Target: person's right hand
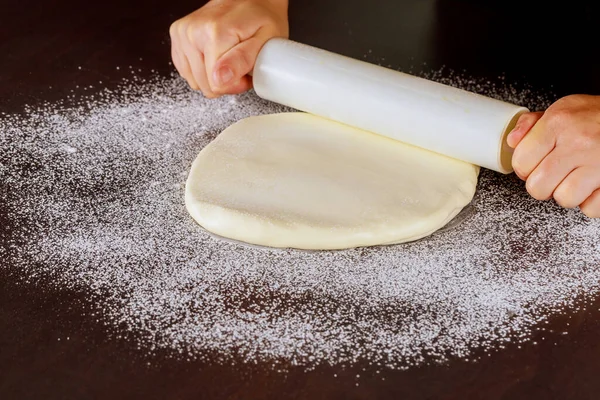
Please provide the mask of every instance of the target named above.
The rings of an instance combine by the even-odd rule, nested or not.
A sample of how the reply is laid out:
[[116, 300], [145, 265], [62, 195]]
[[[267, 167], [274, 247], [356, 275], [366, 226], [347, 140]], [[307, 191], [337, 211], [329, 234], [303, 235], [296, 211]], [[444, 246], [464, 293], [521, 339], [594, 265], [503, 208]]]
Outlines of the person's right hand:
[[252, 71], [260, 49], [272, 37], [288, 37], [289, 31], [287, 14], [288, 0], [211, 0], [198, 10], [174, 22], [169, 29], [172, 44], [171, 51], [173, 63], [179, 73], [193, 89], [202, 91], [206, 97], [213, 98], [226, 94], [237, 94], [249, 90], [252, 86], [251, 77], [247, 75]]

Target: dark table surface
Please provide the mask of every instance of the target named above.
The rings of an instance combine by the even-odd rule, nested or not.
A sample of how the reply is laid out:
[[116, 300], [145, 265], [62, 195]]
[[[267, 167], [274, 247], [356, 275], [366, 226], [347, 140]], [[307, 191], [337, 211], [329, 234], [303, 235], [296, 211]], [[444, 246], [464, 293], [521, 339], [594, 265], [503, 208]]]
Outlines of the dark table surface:
[[[208, 363], [180, 361], [156, 354], [149, 356], [136, 352], [129, 342], [108, 337], [102, 325], [83, 313], [83, 294], [52, 290], [39, 285], [24, 285], [12, 279], [11, 266], [0, 260], [0, 399], [91, 399], [116, 398], [173, 399], [309, 398], [500, 399], [600, 399], [600, 298], [585, 311], [559, 316], [550, 323], [568, 327], [568, 335], [556, 334], [539, 343], [507, 348], [476, 363], [453, 361], [447, 365], [425, 366], [404, 371], [384, 371], [377, 377], [367, 374], [357, 387], [355, 381], [356, 370], [321, 367], [309, 372], [293, 369], [284, 376], [262, 365], [231, 366]], [[500, 2], [411, 0], [344, 1], [340, 0], [293, 0], [290, 13], [292, 39], [358, 58], [367, 54], [370, 61], [384, 60], [394, 68], [415, 70], [447, 68], [494, 81], [501, 75], [511, 82], [525, 84], [558, 97], [571, 93], [600, 93], [600, 34], [597, 28], [599, 7], [591, 2], [572, 1], [555, 6], [508, 0]], [[0, 112], [17, 113], [26, 105], [65, 98], [78, 88], [103, 80], [105, 87], [116, 86], [127, 73], [114, 65], [128, 65], [166, 75], [171, 73], [168, 28], [171, 22], [202, 5], [202, 1], [106, 1], [101, 2], [5, 0], [0, 11]], [[0, 243], [6, 225], [0, 204]]]

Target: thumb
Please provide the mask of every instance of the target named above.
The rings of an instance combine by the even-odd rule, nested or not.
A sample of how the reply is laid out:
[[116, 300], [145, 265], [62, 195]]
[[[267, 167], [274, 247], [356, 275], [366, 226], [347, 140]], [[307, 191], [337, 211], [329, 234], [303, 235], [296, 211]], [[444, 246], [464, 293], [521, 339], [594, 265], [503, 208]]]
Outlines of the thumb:
[[217, 86], [220, 92], [228, 92], [233, 88], [239, 85], [240, 80], [250, 82], [246, 76], [252, 71], [259, 53], [263, 46], [270, 37], [266, 35], [261, 35], [259, 30], [256, 35], [246, 40], [241, 42], [229, 50], [219, 58], [215, 64], [213, 75], [213, 79]]
[[507, 143], [510, 147], [514, 149], [521, 141], [530, 130], [542, 116], [544, 112], [526, 112], [521, 115], [517, 121], [514, 127], [507, 137]]

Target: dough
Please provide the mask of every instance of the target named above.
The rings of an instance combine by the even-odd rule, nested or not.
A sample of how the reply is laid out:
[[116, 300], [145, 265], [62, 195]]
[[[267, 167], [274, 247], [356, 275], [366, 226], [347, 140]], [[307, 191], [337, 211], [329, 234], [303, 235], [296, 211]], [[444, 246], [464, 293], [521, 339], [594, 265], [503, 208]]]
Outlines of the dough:
[[201, 151], [193, 163], [186, 185], [186, 207], [191, 216], [205, 229], [220, 236], [258, 245], [307, 249], [338, 249], [407, 242], [429, 235], [449, 222], [474, 196], [480, 167], [306, 113], [298, 112], [249, 117], [230, 126]]

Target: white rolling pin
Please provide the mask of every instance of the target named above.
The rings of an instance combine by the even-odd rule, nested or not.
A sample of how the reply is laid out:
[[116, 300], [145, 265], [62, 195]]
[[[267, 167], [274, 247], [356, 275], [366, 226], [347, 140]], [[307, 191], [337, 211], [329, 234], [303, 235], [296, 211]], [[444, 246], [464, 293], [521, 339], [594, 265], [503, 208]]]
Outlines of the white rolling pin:
[[512, 152], [505, 139], [520, 114], [528, 110], [522, 107], [408, 74], [396, 71], [285, 39], [276, 38], [268, 41], [260, 52], [253, 71], [253, 83], [256, 94], [262, 98], [306, 112], [391, 138], [506, 174], [512, 172], [511, 160]]

